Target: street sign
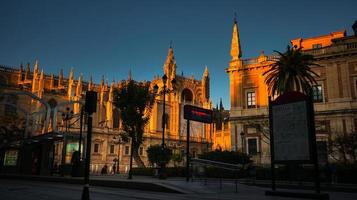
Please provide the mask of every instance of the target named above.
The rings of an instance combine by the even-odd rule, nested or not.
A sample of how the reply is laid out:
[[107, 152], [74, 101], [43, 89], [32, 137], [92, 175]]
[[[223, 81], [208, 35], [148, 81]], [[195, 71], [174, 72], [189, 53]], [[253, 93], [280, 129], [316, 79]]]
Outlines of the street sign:
[[204, 123], [212, 123], [213, 121], [213, 111], [208, 109], [205, 109], [203, 108], [190, 105], [185, 105], [184, 108], [184, 119], [201, 122]]

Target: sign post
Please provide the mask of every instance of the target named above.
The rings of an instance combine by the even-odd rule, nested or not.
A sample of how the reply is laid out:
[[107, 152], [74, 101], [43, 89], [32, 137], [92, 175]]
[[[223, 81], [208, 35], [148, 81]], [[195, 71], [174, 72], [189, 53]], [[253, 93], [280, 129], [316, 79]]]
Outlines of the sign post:
[[[320, 194], [319, 173], [317, 160], [316, 141], [314, 121], [314, 111], [312, 98], [300, 92], [287, 92], [277, 98], [273, 102], [269, 96], [269, 116], [270, 136], [271, 158], [272, 187], [272, 191], [267, 191], [265, 195], [284, 196], [321, 199], [329, 199], [328, 194]], [[286, 192], [276, 192], [275, 175], [275, 164], [313, 164], [315, 167], [315, 179], [316, 193], [313, 194]]]
[[92, 114], [96, 112], [97, 92], [93, 91], [87, 91], [86, 93], [85, 108], [85, 112], [86, 112], [88, 116], [87, 121], [87, 146], [86, 150], [85, 167], [84, 187], [83, 188], [81, 200], [88, 200], [90, 199], [89, 194], [89, 183], [90, 163], [91, 150], [92, 132]]
[[205, 109], [203, 108], [190, 105], [185, 105], [184, 108], [184, 119], [188, 120], [187, 121], [187, 134], [186, 143], [187, 141], [186, 150], [186, 180], [188, 183], [190, 175], [189, 165], [190, 161], [189, 152], [189, 148], [190, 140], [189, 142], [190, 134], [190, 120], [205, 123], [212, 123], [213, 119], [213, 111], [208, 109]]

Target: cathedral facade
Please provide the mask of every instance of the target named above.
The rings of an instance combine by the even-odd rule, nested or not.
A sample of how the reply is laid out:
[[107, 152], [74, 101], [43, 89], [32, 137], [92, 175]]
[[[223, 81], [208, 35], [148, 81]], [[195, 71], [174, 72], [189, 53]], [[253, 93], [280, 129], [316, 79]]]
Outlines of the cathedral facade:
[[[357, 132], [357, 34], [355, 29], [355, 35], [351, 36], [346, 36], [346, 31], [337, 31], [329, 34], [308, 38], [300, 38], [291, 40], [291, 46], [302, 47], [303, 53], [314, 55], [316, 62], [320, 66], [311, 66], [312, 70], [320, 77], [315, 77], [317, 81], [317, 85], [313, 85], [313, 95], [314, 103], [317, 145], [319, 153], [319, 158], [321, 162], [333, 161], [332, 155], [328, 155], [328, 144], [338, 135], [349, 134]], [[242, 59], [242, 52], [239, 35], [237, 22], [235, 20], [233, 28], [233, 35], [231, 45], [231, 60], [226, 71], [229, 77], [230, 85], [230, 101], [231, 105], [230, 116], [231, 148], [236, 151], [242, 151], [249, 154], [257, 164], [266, 164], [270, 163], [270, 144], [268, 114], [268, 92], [263, 73], [279, 58], [278, 55], [265, 55], [263, 51], [257, 58]]]
[[[93, 128], [91, 162], [91, 171], [98, 174], [104, 165], [111, 166], [119, 161], [119, 171], [127, 172], [129, 168], [130, 149], [131, 145], [120, 140], [121, 126], [119, 111], [113, 104], [113, 93], [116, 88], [120, 88], [124, 81], [116, 82], [114, 80], [110, 83], [103, 78], [99, 84], [93, 82], [92, 77], [85, 83], [81, 74], [75, 80], [74, 69], [71, 70], [68, 78], [64, 77], [62, 69], [58, 75], [47, 74], [41, 69], [37, 60], [32, 69], [29, 63], [25, 68], [22, 64], [19, 68], [13, 67], [1, 66], [0, 82], [2, 95], [0, 108], [1, 124], [3, 132], [10, 132], [15, 126], [20, 130], [19, 137], [23, 137], [26, 144], [43, 144], [31, 148], [27, 158], [33, 166], [28, 172], [33, 173], [49, 174], [63, 164], [70, 165], [72, 153], [78, 150], [79, 144], [81, 110], [84, 104], [85, 91], [94, 91], [98, 92], [97, 107], [97, 112], [93, 114]], [[163, 108], [165, 104], [165, 143], [178, 155], [183, 158], [178, 164], [184, 165], [186, 137], [186, 121], [183, 117], [183, 106], [187, 104], [212, 109], [210, 97], [210, 81], [208, 69], [206, 66], [201, 80], [176, 74], [176, 63], [173, 50], [170, 46], [163, 68], [163, 73], [168, 77], [166, 87], [172, 90], [165, 95], [165, 103], [162, 95], [157, 95], [151, 114], [150, 120], [145, 128], [144, 141], [139, 150], [139, 154], [145, 165], [149, 165], [146, 150], [150, 145], [161, 144], [162, 138], [162, 131]], [[190, 154], [194, 156], [210, 150], [213, 144], [212, 135], [212, 125], [195, 122], [190, 122]], [[161, 76], [157, 76], [149, 83], [152, 88], [157, 85], [161, 91], [164, 85]], [[83, 138], [85, 138], [86, 132], [85, 120], [83, 120]], [[85, 151], [85, 144], [81, 143], [81, 152]], [[175, 84], [170, 83], [173, 79], [177, 80]], [[128, 79], [132, 79], [130, 73]], [[6, 155], [1, 158], [5, 159]]]

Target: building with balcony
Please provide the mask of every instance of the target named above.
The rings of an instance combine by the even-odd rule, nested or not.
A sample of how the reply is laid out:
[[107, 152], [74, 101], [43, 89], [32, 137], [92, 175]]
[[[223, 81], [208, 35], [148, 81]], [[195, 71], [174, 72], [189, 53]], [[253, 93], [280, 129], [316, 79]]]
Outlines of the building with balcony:
[[[301, 47], [304, 53], [313, 55], [320, 66], [312, 66], [312, 70], [320, 76], [316, 78], [317, 84], [313, 86], [313, 93], [317, 143], [319, 151], [320, 160], [328, 160], [333, 158], [327, 156], [328, 141], [332, 139], [338, 134], [349, 134], [357, 131], [357, 35], [355, 29], [355, 35], [351, 36], [347, 36], [345, 31], [337, 31], [329, 34], [308, 38], [298, 38], [290, 41], [292, 46]], [[277, 55], [266, 55], [262, 51], [257, 58], [243, 59], [237, 23], [235, 20], [233, 27], [233, 34], [231, 46], [231, 59], [228, 67], [226, 71], [229, 77], [230, 85], [230, 104], [231, 102], [230, 117], [231, 145], [233, 150], [239, 151], [243, 151], [251, 155], [254, 161], [259, 164], [265, 164], [270, 163], [269, 129], [268, 114], [268, 93], [263, 74], [274, 62], [278, 58]]]

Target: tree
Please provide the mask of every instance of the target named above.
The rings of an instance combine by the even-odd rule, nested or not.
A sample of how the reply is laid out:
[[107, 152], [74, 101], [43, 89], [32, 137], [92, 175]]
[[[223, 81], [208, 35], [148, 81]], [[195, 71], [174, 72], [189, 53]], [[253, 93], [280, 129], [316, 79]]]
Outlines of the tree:
[[272, 66], [267, 71], [263, 73], [264, 77], [266, 74], [265, 82], [268, 87], [269, 95], [280, 95], [286, 92], [291, 91], [299, 91], [308, 94], [310, 93], [312, 84], [316, 84], [317, 83], [314, 76], [318, 77], [318, 74], [311, 70], [310, 66], [320, 66], [313, 61], [315, 61], [313, 56], [308, 54], [304, 54], [301, 47], [299, 48], [287, 46], [286, 52], [282, 53], [278, 51], [274, 51], [280, 55], [280, 56]]
[[257, 120], [250, 120], [245, 123], [248, 127], [251, 127], [255, 128], [257, 132], [261, 134], [261, 140], [267, 144], [270, 144], [270, 133], [269, 124], [269, 120], [264, 118], [265, 119]]
[[354, 133], [350, 133], [346, 134], [347, 133], [341, 134], [336, 134], [336, 136], [329, 141], [329, 155], [335, 160], [343, 163], [346, 165], [350, 163], [354, 165], [357, 165], [357, 134], [355, 131]]
[[173, 153], [172, 156], [172, 160], [175, 168], [176, 167], [177, 167], [179, 163], [181, 163], [183, 160], [183, 156], [179, 153]]
[[154, 146], [150, 146], [147, 150], [148, 158], [149, 162], [153, 165], [155, 164], [158, 166], [164, 164], [166, 165], [171, 159], [173, 154], [171, 149], [165, 146], [163, 149], [161, 145], [152, 145]]
[[123, 130], [131, 140], [130, 166], [129, 175], [128, 179], [132, 179], [132, 161], [134, 157], [136, 164], [140, 167], [145, 167], [145, 166], [139, 155], [138, 150], [143, 141], [144, 127], [148, 123], [154, 98], [150, 92], [150, 86], [148, 82], [136, 82], [132, 80], [127, 80], [129, 81], [122, 82], [122, 87], [114, 91], [114, 105], [120, 110], [120, 114], [122, 122], [122, 126]]

